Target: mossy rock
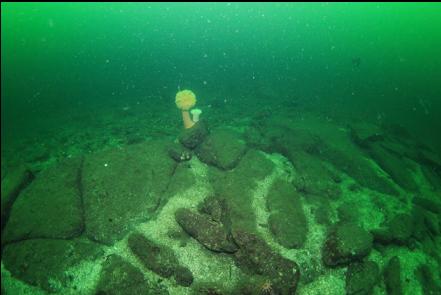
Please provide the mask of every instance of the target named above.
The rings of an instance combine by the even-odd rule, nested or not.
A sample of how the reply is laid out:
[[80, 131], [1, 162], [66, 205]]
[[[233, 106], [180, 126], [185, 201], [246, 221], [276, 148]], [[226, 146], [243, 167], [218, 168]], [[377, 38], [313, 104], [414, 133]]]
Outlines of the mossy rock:
[[101, 256], [103, 252], [98, 244], [85, 240], [59, 240], [45, 239], [32, 239], [10, 244], [5, 246], [2, 258], [3, 263], [13, 276], [31, 285], [36, 286], [50, 292], [58, 292], [64, 289], [68, 289], [73, 292], [78, 287], [74, 285], [73, 279], [73, 275], [67, 271], [72, 268], [81, 264], [82, 262], [94, 260]]
[[334, 266], [347, 264], [353, 261], [356, 261], [361, 259], [369, 254], [372, 248], [373, 242], [373, 238], [371, 234], [356, 224], [349, 223], [347, 224], [340, 224], [329, 231], [323, 248], [322, 257], [326, 266]]
[[239, 162], [247, 149], [245, 142], [242, 141], [236, 132], [225, 129], [219, 129], [212, 132], [197, 149], [196, 153], [200, 160], [209, 165], [213, 165], [224, 170], [229, 170], [235, 167]]
[[123, 149], [114, 149], [88, 155], [85, 158], [82, 177], [82, 184], [87, 238], [110, 245], [122, 238], [129, 232], [132, 227], [139, 223], [148, 221], [155, 213], [158, 208], [163, 204], [165, 193], [175, 171], [177, 163], [168, 156], [167, 152], [170, 142], [157, 140], [129, 146]]
[[369, 261], [358, 263], [354, 263], [350, 264], [347, 270], [346, 275], [346, 295], [353, 295], [355, 294], [360, 295], [367, 295], [372, 294], [373, 287], [377, 284], [379, 277], [379, 273], [380, 271], [378, 266], [375, 262]]
[[299, 195], [291, 184], [285, 181], [279, 179], [273, 183], [268, 193], [267, 202], [267, 207], [270, 213], [268, 221], [270, 230], [280, 244], [287, 248], [301, 248], [305, 242], [307, 237], [308, 227], [306, 217], [303, 210], [303, 206]]
[[209, 170], [210, 181], [213, 186], [216, 196], [225, 200], [228, 209], [228, 213], [232, 228], [245, 230], [249, 232], [256, 232], [256, 222], [254, 210], [252, 206], [253, 196], [254, 191], [257, 187], [258, 181], [262, 181], [265, 177], [271, 174], [274, 168], [274, 164], [270, 160], [266, 158], [264, 154], [255, 150], [250, 150], [245, 155], [237, 167], [231, 171], [225, 172], [215, 168]]
[[40, 172], [32, 183], [21, 192], [12, 206], [9, 219], [2, 236], [2, 242], [6, 243], [31, 238], [43, 238], [66, 239], [72, 238], [80, 235], [84, 226], [82, 216], [80, 177], [82, 161], [81, 157], [63, 161], [56, 165]]
[[148, 269], [165, 278], [173, 277], [179, 285], [187, 287], [191, 285], [193, 281], [193, 276], [189, 269], [180, 265], [178, 260], [171, 249], [165, 246], [160, 245], [148, 239], [140, 233], [132, 233], [128, 239], [128, 243], [129, 247], [135, 256], [137, 256], [141, 263]]
[[118, 255], [114, 254], [107, 257], [106, 261], [104, 262], [100, 277], [95, 294], [100, 295], [120, 295], [143, 294], [161, 294], [165, 295], [169, 293], [164, 289], [159, 286], [147, 280], [141, 271], [130, 263], [126, 261]]

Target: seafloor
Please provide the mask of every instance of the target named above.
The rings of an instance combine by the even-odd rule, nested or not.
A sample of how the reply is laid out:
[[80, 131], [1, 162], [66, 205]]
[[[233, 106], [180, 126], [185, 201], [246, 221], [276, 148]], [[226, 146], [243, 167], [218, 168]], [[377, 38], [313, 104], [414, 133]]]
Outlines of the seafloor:
[[109, 105], [98, 114], [78, 112], [64, 118], [64, 124], [51, 133], [2, 145], [1, 193], [2, 239], [2, 294], [331, 294], [441, 294], [440, 272], [441, 260], [441, 158], [430, 147], [418, 142], [401, 126], [328, 116], [288, 102], [272, 108], [256, 105], [256, 101], [204, 105], [203, 121], [182, 132], [178, 110], [170, 111], [170, 103], [146, 107], [142, 101], [133, 100], [120, 105]]

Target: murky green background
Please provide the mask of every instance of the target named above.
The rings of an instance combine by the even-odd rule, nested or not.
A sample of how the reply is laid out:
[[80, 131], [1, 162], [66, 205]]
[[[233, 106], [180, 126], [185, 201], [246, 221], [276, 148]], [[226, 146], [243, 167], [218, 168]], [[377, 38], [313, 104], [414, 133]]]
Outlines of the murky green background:
[[425, 141], [440, 145], [436, 125], [440, 126], [441, 100], [441, 7], [440, 3], [322, 4], [262, 3], [160, 4], [106, 3], [72, 4], [2, 3], [1, 49], [2, 59], [1, 67], [2, 139], [11, 140], [16, 137], [35, 136], [63, 125], [66, 114], [89, 111], [99, 113], [103, 105], [153, 93], [151, 104], [169, 104], [174, 112], [173, 98], [179, 86], [193, 89], [201, 100], [222, 101], [226, 99], [266, 100], [269, 107], [277, 105], [278, 99], [299, 101], [322, 113], [401, 123]]

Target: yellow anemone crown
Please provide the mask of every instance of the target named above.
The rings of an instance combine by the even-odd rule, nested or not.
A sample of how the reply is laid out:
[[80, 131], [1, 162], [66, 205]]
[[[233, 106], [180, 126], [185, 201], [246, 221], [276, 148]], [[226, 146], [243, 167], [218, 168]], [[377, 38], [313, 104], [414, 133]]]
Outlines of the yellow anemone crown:
[[181, 90], [183, 91], [179, 91], [176, 95], [176, 99], [175, 101], [178, 108], [184, 111], [186, 111], [193, 107], [196, 103], [196, 97], [194, 93], [190, 90]]

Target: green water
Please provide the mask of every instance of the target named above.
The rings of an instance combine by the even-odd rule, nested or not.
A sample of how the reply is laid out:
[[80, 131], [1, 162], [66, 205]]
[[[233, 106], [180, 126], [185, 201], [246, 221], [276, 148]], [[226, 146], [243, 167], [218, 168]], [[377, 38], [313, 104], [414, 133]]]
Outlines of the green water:
[[[60, 165], [65, 160], [86, 157], [86, 168], [88, 155], [163, 140], [174, 141], [182, 131], [181, 116], [174, 101], [177, 90], [190, 89], [197, 95], [197, 105], [211, 130], [230, 128], [251, 149], [260, 150], [271, 156], [279, 176], [291, 169], [286, 176], [292, 182], [305, 171], [320, 180], [324, 165], [344, 179], [337, 184], [342, 191], [342, 199], [332, 199], [323, 206], [307, 201], [306, 193], [296, 187], [310, 208], [331, 208], [329, 227], [338, 221], [336, 208], [356, 199], [348, 183], [355, 182], [363, 188], [357, 194], [370, 196], [368, 209], [361, 209], [359, 221], [366, 230], [373, 230], [398, 213], [414, 213], [413, 198], [425, 197], [434, 202], [440, 202], [441, 138], [438, 133], [441, 125], [441, 3], [74, 3], [1, 3], [1, 101], [2, 185], [17, 167], [25, 167], [37, 179], [24, 186], [31, 188], [42, 173]], [[440, 287], [440, 245], [440, 212], [430, 210], [424, 222], [431, 224], [429, 238], [413, 237], [412, 245], [378, 246], [368, 259], [378, 262], [382, 274], [390, 257], [400, 256], [403, 281], [404, 294], [430, 293]], [[302, 294], [321, 294], [326, 286], [342, 286], [331, 294], [338, 294], [345, 289], [345, 275], [322, 264], [313, 279], [301, 282], [296, 290]], [[2, 264], [2, 273], [13, 273], [3, 282], [10, 294], [46, 290], [39, 279], [29, 279], [37, 269], [15, 273]], [[366, 180], [365, 173], [342, 164], [353, 161], [357, 167], [370, 167], [394, 186], [401, 198], [385, 205], [391, 211], [383, 212], [375, 220], [374, 205], [391, 198], [389, 191], [380, 189], [379, 179]], [[381, 145], [375, 137], [362, 144], [350, 140], [350, 130], [360, 131], [354, 125], [368, 123], [381, 129]], [[193, 175], [208, 175], [213, 163], [196, 152], [191, 161], [201, 161], [193, 164]], [[307, 148], [305, 159], [298, 149], [312, 143], [302, 134], [305, 129], [324, 145], [317, 154]], [[177, 288], [168, 277], [165, 284], [171, 294], [206, 294], [196, 288]], [[243, 207], [243, 203], [253, 203], [244, 197], [243, 201], [230, 203], [232, 209], [258, 216], [263, 212]], [[296, 261], [300, 252], [288, 253], [278, 243], [264, 239], [289, 259]], [[386, 294], [385, 284], [380, 278], [374, 289], [375, 294]], [[434, 281], [423, 283], [415, 278], [431, 271]], [[224, 147], [227, 159], [237, 148]], [[55, 290], [61, 293], [74, 290], [69, 285]], [[142, 274], [153, 280], [157, 278], [144, 269]], [[208, 263], [205, 254], [196, 254], [203, 263]], [[284, 157], [290, 168], [284, 167], [278, 155]], [[207, 282], [198, 278], [202, 271], [193, 275], [196, 282]], [[228, 290], [221, 294], [233, 294], [232, 282]], [[21, 281], [39, 288], [30, 290]], [[14, 198], [21, 199], [23, 186]], [[75, 283], [81, 276], [73, 270]], [[315, 253], [308, 243], [304, 250]], [[33, 238], [44, 238], [46, 234], [36, 234]], [[254, 128], [261, 138], [254, 139]], [[409, 176], [397, 172], [410, 170]], [[421, 288], [425, 283], [435, 289]], [[226, 139], [221, 131], [219, 141]], [[313, 221], [308, 221], [311, 234]], [[229, 265], [225, 260], [216, 265]], [[3, 214], [2, 210], [2, 246], [3, 242]], [[105, 155], [103, 161], [113, 156]]]

